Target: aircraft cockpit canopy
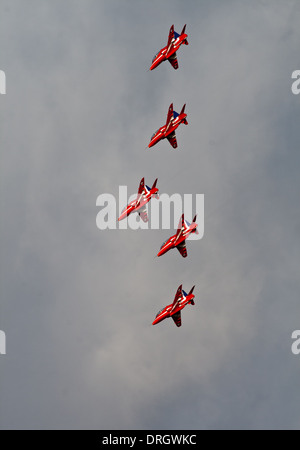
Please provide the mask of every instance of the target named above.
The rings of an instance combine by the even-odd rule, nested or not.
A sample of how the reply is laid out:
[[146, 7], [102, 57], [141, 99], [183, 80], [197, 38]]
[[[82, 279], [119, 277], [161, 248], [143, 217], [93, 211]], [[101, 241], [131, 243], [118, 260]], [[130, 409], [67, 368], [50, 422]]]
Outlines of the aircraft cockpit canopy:
[[153, 63], [157, 56], [158, 56], [159, 52], [157, 52], [154, 57], [153, 56], [152, 63]]
[[156, 315], [157, 318], [162, 312], [164, 308], [160, 310]]
[[155, 131], [151, 137], [152, 140], [157, 133], [158, 133], [159, 129]]
[[168, 239], [164, 242], [163, 243], [160, 248], [161, 250], [166, 243], [167, 243]]

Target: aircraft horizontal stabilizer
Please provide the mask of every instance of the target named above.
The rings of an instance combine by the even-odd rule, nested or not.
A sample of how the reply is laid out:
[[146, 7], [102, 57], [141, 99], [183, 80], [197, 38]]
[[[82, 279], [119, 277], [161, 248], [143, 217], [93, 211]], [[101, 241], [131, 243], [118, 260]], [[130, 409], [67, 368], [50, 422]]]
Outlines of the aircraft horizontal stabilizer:
[[193, 293], [195, 286], [195, 284], [191, 289], [189, 293], [187, 294], [190, 295]]

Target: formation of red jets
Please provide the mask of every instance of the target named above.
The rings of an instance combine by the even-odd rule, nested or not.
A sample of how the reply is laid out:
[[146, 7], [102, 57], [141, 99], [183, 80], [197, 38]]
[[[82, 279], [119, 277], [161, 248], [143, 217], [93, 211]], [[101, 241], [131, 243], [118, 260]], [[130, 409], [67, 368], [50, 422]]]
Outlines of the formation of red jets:
[[[185, 109], [185, 104], [179, 114], [173, 109], [173, 103], [171, 103], [168, 111], [166, 123], [157, 130], [152, 136], [148, 148], [151, 148], [161, 140], [167, 138], [173, 148], [177, 148], [177, 143], [175, 131], [181, 123], [187, 124]], [[130, 202], [123, 210], [118, 220], [121, 220], [127, 217], [133, 212], [137, 212], [144, 222], [148, 222], [148, 217], [146, 209], [146, 205], [153, 197], [158, 199], [157, 178], [154, 182], [151, 188], [145, 184], [144, 178], [141, 179], [136, 199]], [[174, 24], [170, 29], [167, 45], [160, 50], [153, 58], [150, 70], [154, 69], [165, 60], [168, 60], [174, 69], [178, 69], [178, 64], [176, 52], [182, 44], [188, 45], [187, 36], [185, 32], [186, 25], [185, 24], [180, 35], [174, 31]], [[171, 249], [176, 248], [184, 258], [187, 257], [186, 240], [191, 233], [198, 233], [197, 228], [196, 215], [190, 225], [184, 218], [184, 214], [182, 214], [178, 227], [177, 232], [163, 243], [157, 255], [161, 256]], [[181, 310], [188, 304], [194, 305], [194, 298], [193, 291], [195, 286], [193, 286], [188, 294], [183, 290], [181, 284], [177, 290], [173, 303], [160, 310], [156, 316], [152, 324], [155, 325], [168, 317], [172, 318], [177, 327], [181, 327]]]
[[[168, 42], [166, 46], [164, 47], [154, 56], [150, 70], [152, 70], [164, 61], [167, 60], [170, 62], [174, 69], [178, 69], [178, 64], [176, 52], [182, 44], [188, 45], [187, 36], [185, 32], [186, 25], [185, 24], [180, 35], [174, 31], [174, 25], [172, 25], [169, 32]], [[174, 149], [177, 148], [177, 142], [175, 132], [176, 129], [181, 123], [188, 124], [186, 118], [187, 116], [184, 111], [185, 109], [185, 104], [182, 108], [180, 114], [173, 110], [173, 104], [171, 104], [168, 111], [166, 124], [160, 127], [152, 136], [148, 146], [149, 148], [153, 146], [162, 139], [167, 138]]]

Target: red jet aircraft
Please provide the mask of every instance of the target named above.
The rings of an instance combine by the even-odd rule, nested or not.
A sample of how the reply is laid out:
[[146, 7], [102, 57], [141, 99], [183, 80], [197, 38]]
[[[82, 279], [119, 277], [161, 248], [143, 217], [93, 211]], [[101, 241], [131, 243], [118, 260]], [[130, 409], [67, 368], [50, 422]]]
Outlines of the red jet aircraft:
[[148, 217], [146, 209], [146, 204], [150, 201], [152, 197], [159, 198], [158, 193], [158, 188], [156, 188], [157, 178], [154, 182], [152, 188], [148, 187], [144, 182], [144, 178], [141, 179], [138, 191], [137, 198], [129, 203], [123, 210], [118, 220], [119, 221], [123, 219], [128, 216], [132, 211], [137, 211], [139, 215], [144, 222], [148, 222]]
[[166, 318], [171, 317], [175, 323], [177, 327], [181, 327], [181, 310], [188, 304], [194, 305], [194, 297], [196, 297], [192, 294], [195, 286], [194, 285], [188, 294], [182, 289], [182, 285], [180, 285], [177, 290], [173, 303], [167, 306], [158, 312], [152, 325], [154, 325], [160, 322]]
[[186, 106], [185, 103], [179, 115], [174, 109], [173, 111], [173, 102], [171, 104], [168, 111], [166, 124], [161, 127], [152, 135], [148, 148], [153, 146], [162, 139], [167, 138], [172, 146], [173, 148], [177, 148], [177, 142], [176, 138], [175, 131], [180, 124], [183, 123], [187, 125], [188, 123], [186, 119], [187, 115], [184, 111]]
[[184, 258], [187, 257], [186, 243], [185, 241], [187, 237], [188, 237], [190, 233], [194, 233], [198, 234], [197, 225], [195, 222], [196, 220], [196, 214], [193, 220], [192, 224], [190, 224], [184, 220], [184, 215], [183, 213], [179, 222], [177, 233], [171, 237], [163, 243], [157, 256], [161, 256], [162, 255], [171, 249], [176, 247], [180, 253]]
[[183, 29], [180, 35], [174, 31], [174, 25], [172, 25], [170, 29], [167, 45], [163, 48], [154, 56], [150, 70], [152, 70], [158, 66], [162, 62], [166, 60], [170, 62], [174, 69], [178, 69], [178, 64], [176, 52], [182, 44], [188, 45], [187, 36], [185, 32], [186, 25], [184, 25]]

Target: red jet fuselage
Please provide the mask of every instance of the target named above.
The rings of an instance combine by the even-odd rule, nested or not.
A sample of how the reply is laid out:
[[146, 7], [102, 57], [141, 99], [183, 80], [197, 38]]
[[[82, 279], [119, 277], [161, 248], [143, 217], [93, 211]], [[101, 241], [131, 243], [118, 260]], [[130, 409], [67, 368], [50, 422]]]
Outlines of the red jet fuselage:
[[146, 204], [150, 201], [152, 197], [158, 198], [158, 189], [156, 186], [157, 178], [152, 187], [153, 188], [148, 188], [144, 183], [144, 179], [143, 177], [140, 183], [139, 192], [136, 199], [130, 202], [122, 212], [118, 220], [118, 221], [122, 220], [128, 216], [134, 211], [136, 211], [139, 213], [144, 213], [146, 217], [142, 216], [144, 221], [148, 221], [147, 214], [145, 208]]
[[176, 116], [171, 118], [169, 123], [167, 123], [159, 128], [152, 136], [149, 144], [148, 147], [149, 148], [153, 146], [161, 140], [168, 137], [169, 136], [173, 133], [175, 132], [175, 131], [181, 123], [188, 124], [187, 119], [186, 121], [187, 113], [183, 112], [179, 114], [175, 113]]
[[166, 241], [162, 245], [160, 250], [157, 255], [157, 256], [161, 256], [167, 252], [171, 249], [176, 247], [183, 243], [187, 238], [189, 234], [197, 231], [197, 225], [194, 221], [193, 223], [183, 230], [182, 233], [173, 235]]
[[172, 317], [174, 321], [177, 326], [181, 326], [181, 322], [180, 311], [188, 304], [194, 305], [194, 297], [193, 293], [194, 286], [188, 294], [182, 290], [182, 285], [180, 285], [175, 296], [173, 303], [167, 306], [157, 313], [152, 325], [154, 325], [169, 317]]
[[[176, 52], [182, 44], [188, 45], [187, 39], [188, 35], [185, 32], [185, 25], [183, 31], [180, 36], [174, 32], [174, 26], [172, 25], [169, 33], [169, 37], [168, 44], [164, 47], [154, 56], [153, 60], [149, 70], [152, 70], [162, 63], [163, 61], [170, 60], [172, 66], [172, 56], [176, 58]], [[174, 68], [177, 69], [178, 65], [176, 59], [176, 64]]]

